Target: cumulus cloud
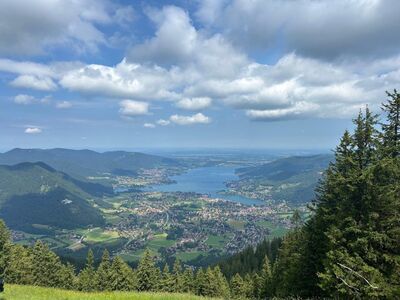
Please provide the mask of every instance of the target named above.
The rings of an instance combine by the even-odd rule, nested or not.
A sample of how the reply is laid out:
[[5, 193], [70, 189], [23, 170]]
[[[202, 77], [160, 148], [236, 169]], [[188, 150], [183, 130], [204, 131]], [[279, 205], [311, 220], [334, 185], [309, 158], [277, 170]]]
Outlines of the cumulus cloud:
[[[359, 107], [367, 103], [373, 108], [377, 107], [385, 90], [400, 86], [400, 51], [382, 58], [378, 55], [371, 57], [350, 58], [350, 48], [342, 50], [346, 57], [334, 60], [328, 59], [342, 54], [330, 53], [323, 57], [309, 50], [305, 51], [300, 44], [288, 47], [297, 51], [285, 53], [273, 64], [260, 63], [245, 54], [228, 31], [214, 32], [220, 18], [227, 21], [227, 27], [236, 30], [230, 23], [239, 12], [238, 7], [244, 8], [240, 15], [244, 22], [260, 22], [260, 27], [265, 29], [267, 38], [270, 27], [265, 27], [263, 22], [279, 23], [282, 18], [288, 20], [282, 28], [282, 34], [288, 35], [297, 21], [286, 16], [286, 11], [292, 11], [291, 4], [306, 12], [319, 25], [322, 19], [315, 15], [326, 1], [288, 1], [284, 0], [262, 1], [237, 1], [230, 3], [221, 0], [216, 7], [209, 3], [208, 10], [215, 10], [215, 14], [207, 20], [199, 12], [197, 18], [208, 25], [207, 29], [194, 27], [189, 14], [180, 8], [171, 6], [147, 10], [147, 14], [156, 27], [154, 35], [128, 49], [126, 58], [114, 66], [96, 64], [68, 63], [46, 65], [0, 59], [0, 70], [34, 78], [49, 78], [61, 88], [88, 96], [95, 100], [107, 97], [120, 101], [120, 113], [125, 116], [135, 116], [149, 113], [149, 101], [167, 101], [174, 107], [194, 111], [208, 108], [215, 102], [240, 110], [252, 120], [269, 121], [299, 118], [330, 118], [347, 117], [355, 113]], [[175, 115], [166, 120], [161, 119], [153, 124], [165, 126], [171, 123], [180, 124], [207, 123], [211, 120], [201, 113], [190, 116]], [[381, 0], [348, 1], [349, 11], [353, 11], [356, 3], [360, 6], [360, 19], [369, 18], [379, 13], [371, 8], [381, 7]], [[258, 17], [258, 12], [274, 6], [283, 8], [281, 12], [271, 15], [271, 19]], [[258, 33], [250, 23], [248, 38], [255, 38]], [[335, 9], [342, 7], [344, 2], [333, 0], [332, 4]], [[332, 36], [325, 34], [314, 34], [316, 40]], [[303, 3], [309, 3], [316, 11], [306, 8]], [[268, 46], [269, 40], [260, 44], [265, 50]], [[324, 15], [323, 20], [331, 22], [330, 16]], [[360, 26], [360, 37], [365, 29]], [[328, 10], [322, 14], [334, 14]], [[347, 30], [343, 30], [343, 34], [348, 35]], [[272, 32], [281, 32], [271, 28]], [[355, 23], [362, 22], [356, 18]]]
[[86, 50], [95, 51], [98, 45], [106, 43], [106, 38], [102, 32], [97, 27], [98, 24], [106, 24], [111, 22], [109, 8], [106, 1], [98, 1], [90, 0], [86, 1], [60, 0], [39, 0], [35, 1], [13, 0], [4, 0], [0, 2], [0, 54], [34, 55], [44, 53], [46, 48], [55, 45], [67, 45], [79, 51]]
[[125, 116], [135, 116], [144, 115], [148, 113], [149, 104], [148, 103], [131, 100], [124, 100], [119, 103], [120, 105], [120, 113]]
[[24, 132], [28, 134], [38, 134], [42, 132], [42, 129], [38, 127], [30, 127], [26, 128]]
[[297, 1], [287, 0], [256, 0], [252, 1], [242, 0], [234, 0], [222, 6], [216, 4], [210, 5], [208, 0], [201, 4], [198, 13], [202, 17], [205, 10], [212, 18], [200, 18], [204, 23], [227, 36], [239, 47], [244, 47], [248, 50], [266, 51], [281, 43], [281, 48], [289, 52], [295, 51], [299, 54], [317, 58], [332, 59], [345, 56], [383, 56], [397, 54], [400, 46], [400, 24], [397, 13], [400, 9], [400, 2], [396, 0], [356, 0], [352, 1], [332, 0], [322, 0], [318, 1], [310, 0]]
[[159, 119], [156, 123], [161, 126], [166, 126], [170, 124], [170, 121], [169, 120]]
[[177, 102], [176, 105], [178, 107], [187, 110], [201, 110], [207, 108], [212, 105], [211, 104], [212, 102], [211, 98], [207, 97], [196, 97], [192, 98], [185, 98]]
[[68, 101], [60, 101], [62, 102], [57, 102], [56, 105], [57, 108], [62, 109], [67, 109], [72, 107], [72, 103]]
[[42, 98], [37, 98], [33, 96], [24, 94], [18, 94], [18, 95], [14, 97], [14, 102], [17, 104], [27, 105], [32, 104], [47, 104], [51, 102], [51, 96], [46, 96]]
[[211, 119], [201, 113], [198, 113], [191, 116], [184, 116], [175, 114], [170, 117], [170, 121], [176, 124], [181, 125], [203, 124], [207, 124], [211, 122]]
[[156, 127], [155, 124], [151, 123], [145, 123], [142, 125], [146, 128], [155, 128]]
[[57, 86], [50, 77], [39, 77], [32, 75], [21, 75], [16, 78], [10, 83], [13, 87], [24, 88], [39, 90], [44, 91], [52, 91], [58, 88], [57, 87]]

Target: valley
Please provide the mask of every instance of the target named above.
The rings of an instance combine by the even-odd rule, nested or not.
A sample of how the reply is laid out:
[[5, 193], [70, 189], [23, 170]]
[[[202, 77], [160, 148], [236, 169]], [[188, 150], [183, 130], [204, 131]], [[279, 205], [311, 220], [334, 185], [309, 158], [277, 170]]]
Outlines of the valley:
[[[315, 184], [320, 175], [320, 166], [328, 159], [324, 156], [315, 158], [307, 156], [296, 158], [294, 167], [292, 158], [277, 158], [271, 155], [254, 155], [240, 156], [229, 154], [201, 154], [169, 157], [152, 156], [148, 164], [136, 169], [133, 174], [129, 170], [135, 169], [128, 165], [115, 171], [103, 172], [103, 168], [93, 169], [96, 164], [91, 165], [92, 171], [84, 178], [76, 179], [54, 169], [53, 165], [60, 166], [65, 153], [69, 153], [68, 157], [74, 157], [70, 162], [77, 167], [86, 168], [80, 157], [80, 153], [90, 160], [86, 151], [78, 153], [63, 150], [61, 155], [54, 155], [54, 150], [49, 150], [52, 155], [58, 158], [53, 161], [45, 160], [53, 166], [34, 162], [2, 167], [9, 172], [2, 177], [9, 178], [1, 193], [4, 199], [0, 212], [11, 228], [14, 242], [30, 246], [38, 239], [45, 241], [56, 253], [68, 260], [83, 262], [89, 249], [93, 250], [95, 257], [99, 259], [103, 250], [108, 249], [113, 257], [120, 256], [126, 261], [135, 265], [147, 248], [160, 262], [171, 261], [176, 257], [189, 266], [205, 266], [242, 250], [251, 245], [255, 246], [264, 240], [283, 235], [292, 227], [291, 217], [297, 209], [305, 219], [308, 215], [307, 204], [311, 199], [305, 198], [301, 201], [294, 201], [289, 197], [278, 197], [277, 190], [283, 191], [285, 186], [294, 191]], [[10, 179], [23, 176], [25, 189], [15, 188], [4, 194], [17, 181]], [[115, 164], [115, 154], [101, 154], [102, 159], [110, 156]], [[285, 174], [288, 164], [291, 171], [296, 170], [300, 174]], [[282, 173], [277, 181], [264, 177], [276, 175]], [[119, 157], [130, 157], [132, 154], [119, 152]], [[111, 162], [103, 161], [101, 165], [113, 166]], [[146, 154], [134, 154], [143, 158]], [[258, 173], [254, 176], [255, 169]]]

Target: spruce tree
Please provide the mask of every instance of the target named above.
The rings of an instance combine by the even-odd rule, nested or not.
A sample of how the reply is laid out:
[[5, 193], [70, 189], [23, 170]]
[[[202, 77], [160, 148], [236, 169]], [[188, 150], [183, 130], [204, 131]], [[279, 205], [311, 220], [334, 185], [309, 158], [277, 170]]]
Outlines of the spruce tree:
[[8, 257], [10, 253], [11, 242], [10, 239], [10, 233], [3, 220], [0, 220], [0, 276], [2, 277], [7, 266], [8, 261]]
[[383, 133], [382, 138], [383, 155], [394, 158], [400, 156], [400, 94], [394, 89], [393, 93], [387, 92], [388, 100], [382, 104], [382, 109], [386, 116], [387, 121], [382, 124]]
[[79, 290], [84, 291], [94, 291], [97, 289], [96, 274], [95, 268], [94, 265], [94, 257], [93, 253], [91, 249], [88, 250], [87, 257], [85, 267], [81, 271], [79, 274], [78, 279], [78, 286]]
[[111, 290], [118, 291], [128, 291], [132, 290], [136, 288], [136, 284], [134, 274], [131, 268], [125, 263], [121, 257], [117, 256], [113, 260], [110, 270], [111, 275], [110, 276], [110, 280]]
[[161, 273], [161, 278], [159, 283], [159, 287], [161, 291], [166, 292], [173, 292], [174, 290], [174, 280], [171, 274], [170, 273], [169, 268], [167, 264], [165, 264], [162, 272]]
[[96, 282], [97, 290], [102, 291], [109, 291], [112, 289], [111, 284], [111, 268], [110, 257], [109, 253], [107, 249], [105, 249], [102, 256], [102, 259], [96, 272], [96, 274], [95, 278]]
[[6, 269], [4, 275], [5, 282], [15, 284], [22, 284], [29, 285], [33, 284], [32, 267], [32, 257], [30, 251], [25, 247], [21, 245], [13, 245], [10, 250], [10, 254], [8, 257], [8, 264]]
[[157, 289], [159, 280], [160, 272], [156, 267], [150, 252], [147, 248], [143, 256], [140, 261], [138, 267], [136, 271], [137, 281], [137, 287], [139, 291], [154, 291]]

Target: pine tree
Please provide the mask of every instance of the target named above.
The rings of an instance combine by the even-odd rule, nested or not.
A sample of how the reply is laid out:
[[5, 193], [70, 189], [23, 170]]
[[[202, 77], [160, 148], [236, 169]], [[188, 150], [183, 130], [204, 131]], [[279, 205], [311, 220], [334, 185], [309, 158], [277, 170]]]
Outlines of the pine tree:
[[272, 286], [272, 274], [270, 262], [267, 255], [264, 257], [264, 261], [262, 270], [260, 274], [260, 278], [261, 284], [260, 289], [260, 293], [259, 293], [262, 298], [266, 298], [272, 295], [272, 290], [271, 292]]
[[23, 284], [28, 285], [33, 284], [32, 269], [32, 257], [30, 253], [29, 249], [28, 249], [21, 245], [13, 245], [11, 248], [10, 254], [8, 257], [8, 264], [6, 269], [4, 275], [5, 282], [15, 284]]
[[2, 277], [7, 266], [8, 258], [10, 251], [11, 244], [10, 237], [10, 233], [3, 220], [0, 220], [0, 276]]
[[78, 286], [79, 290], [84, 291], [94, 291], [96, 290], [98, 285], [96, 281], [96, 273], [94, 265], [94, 257], [93, 253], [91, 249], [89, 249], [87, 256], [85, 268], [80, 271], [78, 278]]
[[235, 299], [246, 299], [246, 295], [247, 289], [245, 285], [245, 283], [242, 277], [237, 273], [232, 278], [230, 284], [232, 297]]
[[159, 287], [161, 291], [166, 292], [173, 292], [174, 290], [174, 280], [170, 272], [169, 268], [167, 264], [166, 263], [161, 274], [161, 278], [159, 283]]
[[34, 246], [32, 250], [32, 268], [33, 284], [35, 285], [51, 287], [58, 287], [63, 286], [59, 275], [62, 269], [62, 265], [58, 256], [51, 251], [46, 244], [42, 243], [41, 241], [37, 241]]
[[160, 275], [160, 272], [156, 267], [150, 252], [147, 248], [144, 254], [140, 261], [136, 272], [138, 285], [137, 286], [139, 291], [155, 291], [157, 288]]
[[97, 290], [102, 291], [109, 291], [112, 289], [111, 284], [111, 268], [110, 257], [109, 253], [107, 249], [105, 249], [102, 256], [102, 259], [96, 272], [95, 280], [96, 282]]
[[65, 264], [67, 265], [62, 265], [62, 266], [59, 271], [58, 275], [60, 279], [60, 283], [59, 287], [65, 289], [75, 289], [77, 284], [77, 279], [75, 275], [75, 270], [73, 265], [69, 263]]
[[215, 297], [228, 298], [230, 294], [229, 286], [228, 282], [225, 277], [222, 273], [220, 268], [219, 266], [215, 266], [213, 270], [214, 279], [216, 287], [216, 290], [213, 296]]
[[123, 261], [121, 257], [117, 256], [113, 260], [110, 271], [111, 275], [110, 278], [111, 290], [118, 291], [128, 291], [133, 290], [136, 286], [135, 281], [134, 274], [131, 268]]
[[180, 292], [183, 290], [182, 277], [182, 267], [180, 261], [177, 259], [176, 258], [173, 267], [172, 274], [173, 286], [172, 291], [179, 293]]
[[193, 293], [195, 292], [194, 283], [194, 277], [193, 270], [190, 268], [186, 268], [183, 273], [182, 278], [182, 284], [183, 288], [182, 292], [187, 293]]
[[387, 92], [388, 99], [387, 102], [382, 104], [382, 109], [386, 115], [387, 122], [382, 124], [383, 133], [382, 137], [383, 155], [394, 158], [400, 156], [400, 94], [394, 89], [393, 93]]

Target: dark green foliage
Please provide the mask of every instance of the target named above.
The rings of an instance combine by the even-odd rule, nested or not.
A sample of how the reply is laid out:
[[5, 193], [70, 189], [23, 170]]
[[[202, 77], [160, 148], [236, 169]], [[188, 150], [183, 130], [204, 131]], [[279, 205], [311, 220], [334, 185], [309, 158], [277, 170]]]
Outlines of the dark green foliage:
[[160, 271], [155, 265], [154, 261], [149, 250], [146, 250], [142, 258], [139, 263], [136, 273], [137, 279], [137, 287], [139, 291], [153, 291], [157, 290], [158, 285], [160, 278]]
[[0, 188], [2, 192], [0, 196], [0, 215], [11, 228], [22, 230], [28, 232], [36, 232], [40, 233], [40, 229], [31, 225], [38, 224], [63, 228], [73, 228], [85, 226], [92, 224], [96, 226], [104, 225], [104, 221], [102, 216], [98, 209], [94, 208], [87, 200], [95, 196], [80, 188], [79, 181], [71, 178], [63, 173], [56, 171], [43, 163], [20, 163], [22, 164], [11, 166], [0, 166]]
[[79, 274], [78, 279], [78, 286], [79, 290], [84, 291], [93, 291], [97, 290], [96, 273], [94, 263], [94, 256], [92, 251], [91, 248], [88, 252], [87, 257], [86, 264]]
[[222, 272], [227, 278], [231, 278], [233, 276], [237, 273], [244, 276], [247, 273], [249, 273], [261, 271], [265, 257], [268, 256], [269, 262], [274, 263], [278, 254], [278, 250], [281, 246], [282, 240], [281, 238], [275, 238], [272, 240], [265, 240], [254, 249], [253, 247], [249, 247], [242, 251], [224, 260], [218, 264], [220, 267]]

